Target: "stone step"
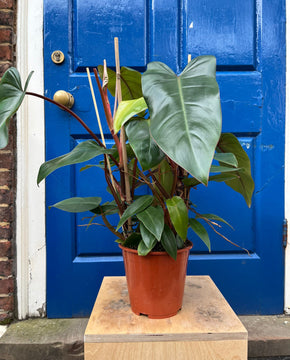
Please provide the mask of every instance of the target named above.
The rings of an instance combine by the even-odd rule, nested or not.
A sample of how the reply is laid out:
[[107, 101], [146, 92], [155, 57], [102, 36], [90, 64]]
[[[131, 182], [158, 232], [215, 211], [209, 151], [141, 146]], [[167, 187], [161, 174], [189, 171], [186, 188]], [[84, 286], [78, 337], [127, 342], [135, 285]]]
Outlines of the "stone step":
[[[12, 323], [4, 334], [0, 339], [0, 360], [84, 360], [84, 354], [83, 338], [88, 319], [43, 319], [30, 319]], [[247, 329], [249, 336], [249, 341], [248, 350], [250, 360], [290, 360], [290, 317], [284, 316], [240, 316], [241, 320]]]

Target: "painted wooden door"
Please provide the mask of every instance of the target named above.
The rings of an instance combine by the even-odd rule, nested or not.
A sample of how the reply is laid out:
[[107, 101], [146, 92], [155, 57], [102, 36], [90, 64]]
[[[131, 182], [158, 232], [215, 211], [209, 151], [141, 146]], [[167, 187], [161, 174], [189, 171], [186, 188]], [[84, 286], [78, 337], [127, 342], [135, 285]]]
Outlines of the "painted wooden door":
[[[51, 98], [56, 90], [62, 89], [71, 92], [75, 99], [74, 111], [82, 117], [97, 134], [98, 129], [88, 84], [85, 68], [97, 66], [106, 59], [109, 66], [114, 66], [113, 37], [119, 36], [121, 64], [144, 71], [148, 62], [156, 60], [166, 62], [175, 72], [180, 72], [186, 64], [188, 53], [193, 56], [211, 54], [217, 56], [217, 79], [220, 86], [223, 117], [223, 131], [235, 133], [251, 159], [255, 190], [252, 208], [248, 209], [243, 199], [223, 184], [210, 184], [209, 189], [203, 189], [193, 192], [194, 201], [201, 211], [215, 213], [228, 220], [236, 230], [224, 228], [223, 233], [232, 240], [250, 251], [251, 256], [211, 233], [213, 252], [208, 254], [205, 248], [193, 234], [188, 233], [194, 244], [188, 267], [188, 274], [209, 274], [238, 314], [277, 314], [283, 311], [284, 252], [282, 244], [282, 232], [284, 213], [284, 151], [285, 57], [285, 10], [283, 1], [257, 0], [114, 0], [107, 1], [92, 0], [44, 0], [44, 31], [45, 93]], [[75, 215], [53, 209], [47, 211], [47, 309], [49, 317], [87, 316], [90, 312], [103, 276], [124, 274], [122, 258], [119, 250], [111, 235], [104, 227], [96, 225], [86, 228], [86, 214]], [[96, 196], [102, 193], [103, 200], [108, 197], [101, 169], [93, 168], [80, 172], [81, 165], [59, 169], [47, 178], [47, 206], [71, 196]], [[70, 151], [74, 146], [87, 138], [82, 128], [74, 119], [50, 104], [46, 104], [46, 154], [47, 160]], [[61, 50], [66, 57], [61, 65], [54, 64], [50, 58], [54, 50]], [[109, 133], [104, 123], [107, 138], [110, 143]]]

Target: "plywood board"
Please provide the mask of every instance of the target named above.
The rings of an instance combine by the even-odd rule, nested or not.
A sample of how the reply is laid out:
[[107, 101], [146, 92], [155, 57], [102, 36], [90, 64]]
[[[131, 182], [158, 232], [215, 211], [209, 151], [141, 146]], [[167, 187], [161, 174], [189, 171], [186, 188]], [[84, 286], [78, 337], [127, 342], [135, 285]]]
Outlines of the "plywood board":
[[129, 301], [125, 277], [105, 277], [98, 296], [85, 333], [85, 343], [108, 343], [155, 342], [185, 342], [200, 341], [219, 342], [231, 340], [247, 340], [247, 331], [224, 298], [211, 279], [207, 276], [188, 276], [186, 279], [185, 292], [182, 310], [175, 316], [167, 319], [150, 319], [145, 316], [137, 316], [131, 311]]

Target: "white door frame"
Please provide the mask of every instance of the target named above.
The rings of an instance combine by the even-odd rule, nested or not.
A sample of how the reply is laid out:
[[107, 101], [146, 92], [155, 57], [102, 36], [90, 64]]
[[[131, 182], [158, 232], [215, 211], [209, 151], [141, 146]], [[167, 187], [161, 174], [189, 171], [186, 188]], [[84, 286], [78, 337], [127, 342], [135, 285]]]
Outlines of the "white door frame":
[[[27, 96], [23, 105], [17, 115], [17, 184], [16, 207], [16, 241], [17, 263], [17, 293], [18, 315], [19, 319], [23, 319], [29, 316], [45, 316], [46, 308], [46, 252], [45, 229], [45, 194], [44, 183], [37, 187], [36, 183], [38, 168], [45, 159], [44, 112], [44, 105], [42, 100]], [[23, 80], [27, 78], [30, 71], [35, 70], [29, 86], [29, 90], [43, 94], [43, 0], [17, 0], [17, 67]]]
[[[46, 253], [45, 230], [45, 194], [44, 183], [38, 188], [35, 183], [39, 166], [45, 159], [44, 112], [44, 106], [41, 100], [28, 98], [17, 115], [17, 189], [16, 212], [17, 230], [16, 234], [17, 256], [17, 283], [18, 317], [22, 319], [28, 316], [45, 316], [46, 300]], [[35, 71], [29, 87], [32, 91], [43, 93], [43, 0], [18, 0], [17, 35], [17, 66], [24, 80], [31, 70]], [[286, 120], [285, 194], [285, 217], [290, 220], [290, 121]], [[285, 311], [290, 313], [290, 246], [286, 249], [285, 270]], [[286, 119], [290, 117], [290, 74], [287, 73], [286, 111]], [[286, 14], [290, 22], [290, 2], [286, 0]], [[290, 51], [287, 46], [287, 68], [290, 69]], [[287, 30], [287, 39], [290, 39], [290, 26]]]

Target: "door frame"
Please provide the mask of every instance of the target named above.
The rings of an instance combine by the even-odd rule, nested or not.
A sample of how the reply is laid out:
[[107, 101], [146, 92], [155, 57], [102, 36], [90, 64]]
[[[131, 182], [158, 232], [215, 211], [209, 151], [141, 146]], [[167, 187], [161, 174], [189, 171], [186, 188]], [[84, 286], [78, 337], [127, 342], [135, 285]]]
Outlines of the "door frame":
[[[36, 177], [39, 166], [45, 159], [44, 108], [42, 101], [31, 99], [26, 100], [17, 116], [17, 170], [16, 227], [17, 271], [17, 290], [18, 316], [20, 320], [30, 316], [45, 316], [46, 292], [46, 250], [45, 227], [45, 187], [42, 183], [38, 189], [36, 185]], [[31, 70], [35, 71], [31, 81], [30, 88], [37, 92], [44, 93], [43, 78], [43, 0], [18, 0], [17, 29], [17, 67], [24, 79]], [[286, 73], [286, 118], [285, 147], [286, 151], [285, 158], [285, 218], [290, 220], [290, 74]], [[285, 255], [285, 312], [290, 313], [290, 246], [287, 247]], [[290, 26], [286, 34], [287, 53], [286, 58], [287, 69], [290, 69]], [[286, 20], [290, 20], [290, 4], [286, 0]]]
[[[27, 96], [23, 105], [17, 115], [17, 170], [16, 217], [17, 290], [18, 318], [23, 319], [29, 316], [45, 316], [46, 312], [46, 250], [45, 227], [45, 187], [44, 183], [37, 187], [36, 183], [38, 168], [45, 159], [44, 105], [42, 101]], [[28, 88], [36, 92], [43, 93], [44, 89], [43, 78], [43, 0], [17, 0], [17, 67], [23, 79], [27, 78], [30, 71], [35, 70]]]

